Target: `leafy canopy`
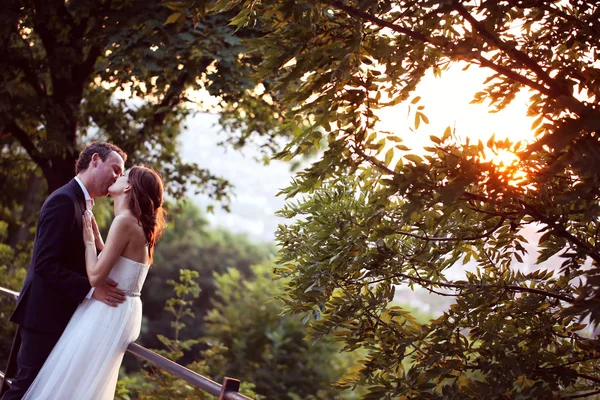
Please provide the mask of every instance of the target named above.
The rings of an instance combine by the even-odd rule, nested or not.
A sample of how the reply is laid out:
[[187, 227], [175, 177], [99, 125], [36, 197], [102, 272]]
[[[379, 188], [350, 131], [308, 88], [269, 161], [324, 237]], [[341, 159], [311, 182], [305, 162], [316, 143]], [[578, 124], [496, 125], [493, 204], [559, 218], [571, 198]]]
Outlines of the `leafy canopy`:
[[[183, 162], [177, 151], [177, 138], [185, 119], [197, 105], [189, 98], [192, 91], [206, 90], [209, 95], [217, 97], [223, 111], [222, 124], [225, 128], [241, 126], [243, 118], [249, 119], [245, 130], [229, 135], [233, 144], [242, 145], [252, 136], [264, 136], [263, 145], [274, 149], [269, 127], [277, 120], [263, 118], [260, 125], [247, 116], [274, 109], [256, 97], [252, 91], [257, 84], [249, 74], [254, 60], [247, 56], [241, 38], [261, 35], [259, 29], [249, 28], [236, 31], [227, 22], [238, 11], [208, 16], [201, 21], [177, 20], [175, 25], [168, 23], [173, 11], [159, 1], [81, 0], [64, 1], [6, 0], [0, 6], [0, 126], [3, 164], [14, 164], [16, 160], [29, 160], [43, 176], [49, 192], [69, 181], [74, 173], [74, 161], [85, 143], [92, 140], [108, 140], [122, 147], [129, 155], [129, 164], [142, 163], [159, 168], [172, 195], [180, 197], [192, 186], [219, 200], [225, 199], [230, 184], [200, 166]], [[229, 113], [245, 115], [236, 121], [227, 118]]]
[[[598, 340], [590, 336], [585, 322], [600, 322], [598, 266], [599, 194], [598, 144], [600, 72], [597, 65], [600, 5], [589, 1], [491, 1], [303, 0], [291, 2], [282, 0], [222, 1], [212, 4], [186, 3], [191, 12], [221, 11], [242, 5], [232, 23], [239, 27], [260, 26], [267, 34], [245, 43], [263, 60], [256, 68], [257, 76], [274, 82], [267, 90], [284, 111], [284, 123], [300, 125], [280, 157], [288, 160], [327, 143], [320, 159], [298, 174], [290, 187], [282, 192], [293, 199], [280, 213], [291, 221], [277, 235], [282, 248], [278, 274], [289, 279], [285, 299], [289, 312], [303, 313], [314, 337], [336, 336], [349, 349], [363, 348], [369, 351], [361, 369], [343, 379], [341, 385], [369, 387], [369, 398], [575, 398], [600, 392]], [[456, 62], [487, 69], [491, 75], [472, 101], [488, 103], [491, 111], [501, 110], [522, 90], [530, 94], [528, 114], [535, 117], [536, 140], [530, 144], [492, 138], [486, 143], [458, 142], [450, 128], [434, 136], [420, 157], [402, 144], [402, 133], [379, 131], [377, 110], [407, 101], [424, 75], [430, 71], [440, 75]], [[455, 303], [440, 318], [421, 325], [405, 310], [391, 304], [397, 286], [419, 287], [455, 298]], [[518, 267], [527, 250], [523, 229], [529, 226], [540, 231], [539, 252], [530, 271]], [[503, 149], [518, 154], [518, 160], [507, 167], [491, 163], [485, 154]], [[448, 268], [471, 262], [464, 279], [451, 279]], [[428, 122], [414, 99], [415, 125]], [[563, 261], [558, 269], [549, 258]]]

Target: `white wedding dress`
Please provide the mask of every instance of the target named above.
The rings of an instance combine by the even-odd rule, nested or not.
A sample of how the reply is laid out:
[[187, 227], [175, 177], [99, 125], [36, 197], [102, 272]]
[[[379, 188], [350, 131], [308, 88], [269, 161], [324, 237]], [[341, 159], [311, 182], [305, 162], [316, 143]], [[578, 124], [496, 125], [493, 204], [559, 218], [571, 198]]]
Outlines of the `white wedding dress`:
[[25, 400], [110, 400], [114, 398], [119, 369], [125, 352], [129, 344], [138, 338], [141, 329], [142, 311], [140, 292], [148, 272], [149, 266], [121, 256], [111, 271], [108, 277], [119, 283], [117, 287], [126, 292], [126, 301], [114, 308], [94, 299], [86, 299], [79, 305], [63, 333], [31, 386], [23, 398]]

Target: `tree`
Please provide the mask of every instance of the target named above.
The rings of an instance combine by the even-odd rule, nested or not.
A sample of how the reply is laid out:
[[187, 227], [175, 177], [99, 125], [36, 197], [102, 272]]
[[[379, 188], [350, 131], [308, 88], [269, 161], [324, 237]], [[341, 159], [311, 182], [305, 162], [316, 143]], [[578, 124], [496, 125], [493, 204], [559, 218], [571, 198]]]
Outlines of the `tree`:
[[[97, 136], [113, 140], [130, 153], [139, 152], [134, 158], [139, 160], [172, 156], [173, 146], [169, 141], [181, 120], [183, 93], [214, 59], [190, 60], [192, 51], [174, 47], [170, 56], [165, 58], [165, 48], [176, 36], [173, 29], [163, 29], [161, 21], [149, 18], [153, 13], [166, 18], [168, 10], [162, 10], [157, 3], [84, 2], [43, 2], [11, 0], [3, 3], [2, 10], [2, 85], [1, 127], [6, 146], [18, 142], [20, 152], [27, 155], [43, 173], [49, 192], [54, 190], [72, 178], [76, 158], [84, 137], [92, 126], [102, 132]], [[141, 107], [128, 106], [125, 101], [114, 102], [112, 96], [116, 90], [130, 84], [133, 95], [149, 96]], [[185, 36], [193, 45], [198, 39], [199, 33], [189, 28]], [[178, 63], [186, 63], [187, 69], [178, 70]], [[154, 149], [146, 149], [139, 144], [154, 145]], [[181, 165], [174, 157], [172, 169]]]
[[[198, 273], [199, 277], [196, 281], [202, 292], [193, 300], [191, 306], [196, 317], [187, 322], [188, 329], [182, 330], [181, 340], [192, 339], [203, 336], [205, 332], [203, 318], [214, 305], [216, 288], [214, 274], [222, 274], [231, 269], [236, 269], [243, 276], [249, 278], [252, 274], [249, 266], [267, 261], [273, 257], [275, 249], [267, 244], [253, 243], [250, 237], [242, 234], [235, 234], [221, 229], [209, 227], [207, 222], [201, 214], [199, 208], [190, 202], [185, 202], [171, 212], [169, 225], [156, 248], [153, 267], [146, 281], [142, 295], [145, 322], [143, 331], [139, 341], [144, 346], [156, 347], [160, 344], [156, 338], [158, 334], [167, 335], [171, 332], [171, 316], [163, 311], [164, 304], [171, 296], [169, 281], [178, 279], [181, 270], [190, 270]], [[183, 360], [185, 362], [191, 362], [195, 355], [187, 351]]]
[[278, 297], [282, 294], [283, 281], [273, 280], [272, 264], [252, 266], [253, 275], [249, 280], [236, 269], [230, 269], [225, 273], [215, 276], [218, 300], [205, 319], [207, 334], [204, 339], [213, 346], [205, 353], [210, 355], [219, 354], [222, 364], [220, 375], [237, 377], [245, 382], [253, 382], [255, 393], [269, 399], [343, 399], [360, 398], [360, 393], [342, 392], [331, 386], [355, 365], [355, 356], [340, 354], [340, 346], [330, 340], [313, 342], [305, 339], [306, 329], [299, 316], [280, 315], [285, 305]]
[[[8, 321], [9, 317], [12, 313], [16, 303], [16, 299], [0, 294], [0, 364], [3, 371], [7, 363], [16, 329], [16, 325]], [[6, 245], [0, 243], [0, 286], [17, 291], [25, 277], [25, 269], [19, 269], [15, 272], [9, 273], [8, 267], [15, 258], [13, 249]], [[0, 222], [0, 238], [6, 235], [7, 224]]]
[[[300, 317], [280, 315], [284, 304], [275, 298], [281, 293], [282, 281], [273, 281], [272, 265], [266, 264], [252, 267], [253, 276], [245, 277], [235, 267], [214, 276], [217, 288], [215, 306], [205, 318], [208, 334], [184, 340], [183, 331], [193, 329], [188, 322], [200, 316], [194, 313], [193, 301], [199, 296], [198, 271], [181, 269], [179, 279], [168, 281], [175, 291], [174, 297], [167, 300], [165, 309], [173, 322], [171, 331], [165, 335], [158, 335], [162, 346], [167, 350], [156, 350], [163, 355], [181, 363], [183, 354], [199, 342], [209, 344], [187, 367], [219, 382], [226, 375], [242, 380], [242, 392], [255, 398], [284, 399], [348, 399], [359, 398], [360, 393], [340, 392], [330, 385], [354, 365], [354, 356], [339, 353], [339, 346], [329, 340], [313, 343], [304, 339], [306, 331]], [[122, 378], [119, 384], [118, 398], [162, 399], [166, 397], [182, 399], [205, 398], [205, 394], [164, 372], [160, 371], [145, 371]]]
[[[242, 4], [242, 10], [231, 22], [239, 27], [256, 25], [268, 33], [251, 42], [251, 49], [263, 59], [255, 73], [274, 82], [268, 89], [284, 113], [284, 121], [306, 121], [278, 157], [289, 160], [326, 142], [327, 148], [320, 159], [298, 174], [285, 196], [303, 195], [283, 208], [281, 216], [295, 219], [278, 231], [282, 249], [278, 274], [289, 279], [285, 299], [289, 312], [306, 314], [314, 338], [335, 335], [349, 349], [368, 349], [363, 369], [341, 384], [369, 386], [369, 398], [573, 398], [600, 393], [598, 340], [585, 334], [586, 323], [599, 323], [599, 184], [600, 71], [597, 67], [600, 3], [587, 1], [491, 1], [304, 0], [292, 2], [272, 0], [230, 2], [222, 0], [205, 7], [216, 12]], [[432, 137], [424, 156], [412, 155], [398, 134], [377, 130], [377, 109], [407, 101], [423, 76], [430, 70], [439, 75], [455, 62], [488, 69], [491, 75], [473, 101], [488, 103], [491, 111], [502, 110], [522, 89], [530, 92], [529, 115], [535, 116], [536, 141], [528, 143], [491, 139], [486, 143], [458, 142], [450, 128]], [[457, 299], [454, 305], [438, 319], [425, 324], [417, 323], [406, 310], [390, 305], [397, 285], [419, 286]], [[514, 266], [526, 253], [522, 227], [535, 226], [541, 234], [535, 272], [523, 272]], [[454, 281], [444, 274], [452, 265], [471, 261], [474, 268], [464, 279]], [[487, 157], [494, 151], [511, 151], [520, 157], [511, 165], [497, 165]], [[428, 121], [416, 98], [411, 101], [416, 127]], [[553, 271], [547, 260], [557, 254], [565, 263]], [[198, 3], [188, 3], [191, 13], [204, 10]]]
[[[162, 335], [157, 335], [164, 349], [154, 351], [169, 359], [180, 363], [184, 352], [189, 350], [199, 341], [195, 339], [182, 340], [179, 335], [186, 327], [184, 320], [195, 317], [191, 307], [193, 301], [199, 296], [200, 288], [196, 280], [199, 276], [198, 271], [180, 270], [178, 279], [168, 281], [174, 291], [174, 296], [166, 301], [165, 309], [172, 319], [172, 325], [173, 331], [168, 336]], [[169, 373], [162, 369], [149, 368], [135, 374], [120, 377], [115, 394], [116, 399], [128, 400], [132, 399], [159, 400], [166, 398], [173, 399], [205, 399], [214, 397], [180, 379], [175, 378]], [[187, 368], [204, 376], [210, 376], [210, 368], [223, 362], [217, 357], [210, 359], [198, 360], [186, 365]], [[243, 382], [241, 390], [244, 394], [252, 396], [252, 383]]]
[[241, 147], [254, 136], [263, 136], [262, 144], [267, 154], [275, 148], [271, 125], [280, 123], [272, 115], [273, 106], [258, 98], [253, 91], [257, 84], [249, 74], [255, 59], [246, 56], [240, 40], [262, 34], [255, 28], [237, 30], [227, 24], [234, 13], [208, 16], [195, 21], [179, 17], [178, 6], [171, 3], [162, 5], [160, 1], [76, 0], [70, 1], [6, 0], [0, 6], [0, 172], [2, 219], [9, 223], [7, 242], [12, 246], [32, 238], [26, 235], [35, 220], [35, 213], [45, 195], [72, 179], [76, 158], [83, 145], [92, 140], [108, 140], [120, 146], [129, 154], [128, 165], [142, 163], [157, 168], [162, 174], [170, 193], [179, 199], [188, 190], [202, 191], [218, 201], [226, 201], [230, 188], [229, 182], [196, 165], [183, 162], [177, 153], [177, 138], [186, 118], [197, 105], [190, 99], [191, 93], [202, 89], [219, 99], [223, 114], [221, 123], [229, 134], [223, 139]]

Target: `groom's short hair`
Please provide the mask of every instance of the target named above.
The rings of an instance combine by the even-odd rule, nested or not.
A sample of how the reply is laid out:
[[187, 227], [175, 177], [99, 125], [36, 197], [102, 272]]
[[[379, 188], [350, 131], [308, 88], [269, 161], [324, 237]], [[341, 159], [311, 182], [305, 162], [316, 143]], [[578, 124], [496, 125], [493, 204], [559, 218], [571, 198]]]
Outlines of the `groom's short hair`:
[[76, 162], [76, 174], [86, 170], [89, 166], [93, 154], [97, 153], [100, 157], [102, 161], [105, 161], [109, 154], [113, 152], [113, 151], [119, 154], [122, 158], [124, 162], [127, 160], [127, 156], [125, 152], [117, 146], [113, 144], [105, 142], [92, 142], [86, 146], [81, 152]]

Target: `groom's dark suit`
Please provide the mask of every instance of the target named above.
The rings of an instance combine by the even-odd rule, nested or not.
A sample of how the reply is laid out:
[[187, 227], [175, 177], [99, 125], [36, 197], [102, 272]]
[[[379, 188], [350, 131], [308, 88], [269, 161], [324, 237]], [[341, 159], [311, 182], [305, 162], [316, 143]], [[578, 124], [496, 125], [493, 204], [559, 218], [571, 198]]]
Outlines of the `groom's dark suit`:
[[87, 276], [85, 266], [85, 249], [83, 241], [82, 215], [86, 208], [84, 195], [80, 186], [74, 179], [69, 183], [52, 193], [45, 202], [39, 215], [32, 258], [27, 273], [19, 299], [11, 320], [19, 324], [22, 342], [17, 358], [18, 370], [11, 389], [3, 396], [1, 400], [16, 400], [22, 397], [35, 378], [44, 362], [68, 323], [79, 303], [84, 300], [91, 288]]

